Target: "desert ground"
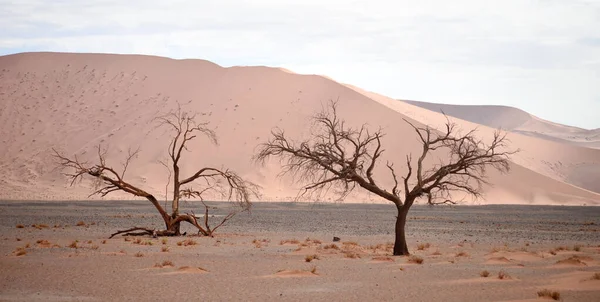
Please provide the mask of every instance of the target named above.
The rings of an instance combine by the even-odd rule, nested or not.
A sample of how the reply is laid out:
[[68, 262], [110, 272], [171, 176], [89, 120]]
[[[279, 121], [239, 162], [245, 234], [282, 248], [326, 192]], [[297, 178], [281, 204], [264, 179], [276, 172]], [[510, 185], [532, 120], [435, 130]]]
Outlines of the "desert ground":
[[[536, 292], [546, 289], [558, 292], [562, 301], [600, 301], [600, 209], [596, 207], [494, 205], [468, 206], [415, 206], [410, 213], [407, 228], [411, 257], [390, 257], [393, 237], [394, 205], [388, 204], [297, 203], [287, 202], [255, 203], [251, 213], [241, 213], [219, 230], [214, 238], [189, 235], [182, 237], [107, 237], [115, 231], [137, 225], [160, 227], [161, 220], [146, 201], [3, 201], [0, 205], [0, 301], [144, 301], [167, 300], [246, 301], [250, 300], [273, 301], [544, 301]], [[224, 214], [224, 203], [214, 203], [214, 215]], [[334, 235], [342, 239], [333, 243]]]

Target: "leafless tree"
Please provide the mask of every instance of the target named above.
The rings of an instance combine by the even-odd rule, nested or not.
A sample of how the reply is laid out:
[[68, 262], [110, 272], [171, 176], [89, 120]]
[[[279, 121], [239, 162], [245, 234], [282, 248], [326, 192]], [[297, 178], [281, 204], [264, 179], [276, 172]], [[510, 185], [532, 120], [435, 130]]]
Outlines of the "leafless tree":
[[[502, 172], [509, 172], [509, 156], [517, 151], [506, 151], [507, 143], [506, 135], [497, 130], [490, 144], [486, 144], [475, 136], [475, 130], [460, 135], [456, 125], [447, 119], [444, 130], [440, 131], [404, 120], [413, 128], [422, 144], [422, 151], [415, 162], [410, 154], [406, 156], [407, 173], [400, 178], [391, 162], [385, 163], [393, 186], [389, 189], [383, 188], [373, 174], [384, 150], [380, 141], [384, 135], [381, 129], [370, 131], [366, 125], [356, 129], [348, 126], [337, 114], [337, 102], [331, 102], [328, 107], [313, 117], [313, 127], [309, 139], [297, 142], [289, 139], [281, 129], [272, 129], [272, 137], [265, 143], [261, 144], [255, 158], [258, 162], [263, 163], [271, 157], [279, 157], [283, 166], [282, 174], [290, 174], [306, 183], [300, 195], [334, 189], [342, 198], [358, 186], [395, 204], [397, 212], [393, 255], [409, 255], [405, 234], [405, 227], [408, 211], [418, 198], [426, 198], [426, 202], [431, 205], [442, 204], [454, 204], [451, 194], [455, 192], [463, 192], [478, 198], [481, 194], [483, 184], [489, 184], [486, 180], [486, 167], [492, 167]], [[448, 157], [426, 170], [424, 162], [431, 151], [445, 149]]]
[[[165, 224], [165, 230], [157, 230], [144, 227], [136, 227], [126, 230], [118, 231], [110, 236], [112, 237], [119, 234], [130, 235], [175, 236], [181, 235], [180, 227], [182, 222], [186, 222], [197, 228], [199, 235], [212, 236], [215, 231], [239, 212], [248, 211], [251, 206], [251, 198], [258, 196], [258, 186], [242, 178], [232, 170], [207, 167], [201, 168], [188, 177], [182, 177], [180, 169], [180, 163], [189, 143], [200, 135], [207, 137], [213, 143], [217, 143], [216, 133], [208, 127], [208, 123], [199, 123], [195, 121], [195, 116], [179, 108], [155, 119], [159, 127], [167, 127], [172, 131], [173, 135], [168, 148], [168, 162], [160, 162], [169, 169], [169, 180], [172, 184], [171, 214], [159, 202], [155, 196], [139, 187], [125, 180], [128, 167], [139, 152], [130, 150], [120, 171], [110, 166], [107, 162], [107, 150], [98, 146], [97, 162], [92, 164], [79, 160], [77, 156], [69, 157], [54, 150], [55, 156], [60, 166], [69, 171], [65, 174], [71, 179], [71, 186], [84, 177], [92, 177], [95, 181], [95, 190], [90, 196], [96, 195], [105, 196], [113, 192], [122, 191], [144, 198], [151, 202], [159, 213]], [[235, 205], [229, 213], [214, 227], [209, 226], [209, 207], [203, 199], [203, 194], [210, 191], [217, 192]], [[204, 207], [204, 217], [202, 222], [198, 221], [197, 217], [193, 212], [187, 213], [180, 213], [180, 202], [182, 198], [199, 199]], [[197, 181], [202, 183], [191, 186]]]

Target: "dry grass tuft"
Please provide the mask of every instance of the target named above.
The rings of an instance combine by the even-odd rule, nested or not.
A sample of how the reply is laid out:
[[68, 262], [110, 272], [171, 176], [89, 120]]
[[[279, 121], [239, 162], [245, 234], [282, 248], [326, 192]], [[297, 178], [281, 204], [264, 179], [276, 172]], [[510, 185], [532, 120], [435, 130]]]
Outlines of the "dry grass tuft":
[[327, 249], [325, 250], [329, 249], [338, 250], [340, 249], [338, 245], [332, 243], [332, 244], [327, 245], [323, 246], [323, 249]]
[[197, 242], [195, 240], [189, 239], [185, 239], [185, 240], [177, 242], [177, 245], [180, 246], [188, 246], [197, 245]]
[[573, 250], [577, 252], [580, 252], [582, 247], [582, 245], [574, 245]]
[[485, 270], [484, 270], [480, 272], [480, 276], [486, 278], [490, 275], [489, 271]]
[[144, 242], [140, 245], [147, 245], [152, 246], [153, 244], [153, 242], [149, 240]]
[[162, 238], [161, 241], [162, 244], [165, 245], [168, 243], [168, 239], [166, 238]]
[[169, 260], [166, 260], [161, 263], [157, 263], [153, 266], [158, 268], [169, 267], [174, 267], [174, 263], [173, 262]]
[[322, 244], [322, 241], [317, 239], [306, 238], [305, 241], [305, 242], [309, 243], [318, 244], [316, 245], [321, 244]]
[[314, 255], [309, 255], [305, 256], [304, 260], [306, 261], [304, 262], [310, 262], [314, 260], [320, 260], [320, 257], [316, 254], [312, 254]]
[[538, 297], [543, 298], [550, 298], [557, 301], [561, 299], [560, 297], [560, 293], [557, 291], [551, 291], [547, 289], [545, 289], [537, 292]]
[[512, 278], [507, 273], [503, 271], [499, 271], [498, 274], [498, 279], [503, 280]]
[[372, 258], [373, 261], [382, 261], [391, 262], [395, 262], [395, 261], [392, 257], [386, 256], [377, 256]]
[[102, 244], [106, 244], [107, 242], [107, 240], [102, 240], [101, 242]]
[[435, 251], [435, 252], [430, 255], [436, 256], [439, 256], [443, 254], [438, 250]]
[[25, 228], [25, 226], [21, 224], [17, 224], [16, 227], [17, 228]]
[[138, 253], [134, 254], [135, 257], [144, 257], [144, 254], [140, 252], [136, 252]]
[[79, 248], [78, 245], [78, 241], [76, 240], [74, 241], [69, 245], [68, 246], [69, 248], [73, 248], [75, 249]]
[[342, 245], [347, 246], [359, 246], [359, 244], [357, 242], [353, 241], [345, 241], [347, 242], [343, 242]]
[[463, 251], [462, 251], [458, 253], [457, 252], [456, 257], [468, 257], [469, 255], [469, 254]]
[[76, 226], [85, 226], [86, 225], [85, 222], [81, 221], [78, 221], [76, 224]]
[[299, 244], [300, 242], [299, 240], [295, 239], [289, 239], [287, 240], [282, 240], [280, 241], [280, 245], [289, 244]]
[[415, 255], [411, 255], [410, 257], [409, 255], [408, 262], [411, 263], [422, 264], [424, 261], [425, 260], [421, 257]]
[[139, 238], [137, 238], [132, 242], [135, 244], [141, 244], [142, 242], [143, 241]]
[[310, 271], [312, 274], [317, 274], [317, 266], [313, 266]]
[[97, 245], [92, 245], [90, 248], [93, 250], [98, 250], [99, 248], [99, 246]]
[[27, 252], [25, 248], [20, 247], [18, 248], [14, 251], [14, 252], [16, 256], [22, 256], [26, 254], [27, 254]]
[[548, 252], [552, 255], [557, 255], [557, 254], [555, 250], [551, 250]]
[[592, 280], [600, 280], [600, 273], [596, 272], [592, 277]]
[[353, 259], [357, 259], [361, 258], [361, 256], [355, 252], [351, 251], [344, 251], [344, 257], [346, 258]]
[[41, 246], [46, 247], [50, 247], [51, 245], [51, 243], [47, 240], [37, 240], [36, 243]]
[[169, 247], [167, 246], [163, 246], [161, 249], [162, 252], [169, 252]]
[[431, 244], [429, 243], [421, 243], [417, 245], [417, 250], [424, 250], [430, 248]]
[[124, 236], [124, 241], [127, 242], [131, 241], [132, 239], [131, 238], [126, 236], [125, 238]]

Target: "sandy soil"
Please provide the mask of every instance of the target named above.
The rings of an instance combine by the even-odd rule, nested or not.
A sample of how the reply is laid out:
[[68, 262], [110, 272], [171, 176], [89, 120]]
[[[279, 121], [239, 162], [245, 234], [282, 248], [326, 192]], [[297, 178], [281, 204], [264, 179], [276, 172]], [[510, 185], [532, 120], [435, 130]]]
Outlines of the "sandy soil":
[[[0, 202], [0, 301], [130, 301], [166, 299], [224, 301], [545, 301], [537, 298], [537, 291], [544, 289], [560, 292], [563, 301], [600, 301], [600, 280], [593, 280], [594, 273], [600, 273], [600, 210], [596, 207], [535, 206], [481, 206], [435, 207], [415, 206], [409, 215], [408, 230], [409, 247], [414, 255], [423, 258], [423, 264], [412, 263], [408, 257], [389, 257], [394, 215], [392, 205], [280, 203], [257, 203], [251, 213], [238, 216], [214, 238], [195, 237], [156, 239], [146, 237], [106, 239], [111, 232], [134, 225], [161, 226], [152, 209], [145, 202], [103, 201], [99, 202]], [[216, 215], [222, 214], [225, 205], [216, 202]], [[185, 239], [193, 240], [194, 245], [178, 245]], [[333, 236], [341, 236], [341, 242], [332, 243]], [[489, 272], [488, 278], [479, 276], [485, 270]], [[502, 271], [506, 278], [497, 278]]]

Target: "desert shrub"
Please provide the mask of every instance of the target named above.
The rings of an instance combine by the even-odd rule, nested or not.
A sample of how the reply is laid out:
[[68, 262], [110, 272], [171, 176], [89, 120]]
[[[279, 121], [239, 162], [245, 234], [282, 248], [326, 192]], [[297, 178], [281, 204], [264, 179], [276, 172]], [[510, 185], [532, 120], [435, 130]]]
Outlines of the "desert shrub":
[[76, 226], [85, 226], [86, 225], [85, 222], [81, 221], [78, 221], [76, 224]]
[[581, 251], [582, 246], [580, 245], [574, 245], [573, 250], [579, 252]]
[[16, 227], [17, 228], [25, 228], [25, 226], [21, 224], [17, 224]]
[[168, 239], [166, 238], [162, 238], [161, 242], [164, 246], [165, 245], [168, 243]]
[[317, 266], [313, 266], [310, 271], [312, 274], [317, 274]]
[[138, 253], [134, 254], [135, 257], [144, 257], [144, 254], [140, 252], [136, 252]]
[[169, 252], [169, 247], [167, 246], [163, 246], [161, 249], [162, 252]]
[[78, 241], [77, 240], [73, 241], [70, 245], [67, 246], [70, 248], [72, 248], [77, 249], [78, 247], [78, 243], [77, 245]]
[[545, 298], [550, 298], [554, 300], [560, 300], [560, 293], [557, 291], [551, 291], [547, 289], [544, 289], [537, 292], [538, 297]]
[[90, 248], [94, 250], [98, 250], [99, 248], [99, 246], [97, 245], [92, 245]]
[[598, 273], [595, 273], [592, 277], [593, 280], [600, 280], [600, 273], [596, 272]]
[[484, 270], [480, 272], [480, 276], [486, 278], [490, 275], [489, 271], [485, 270]]

